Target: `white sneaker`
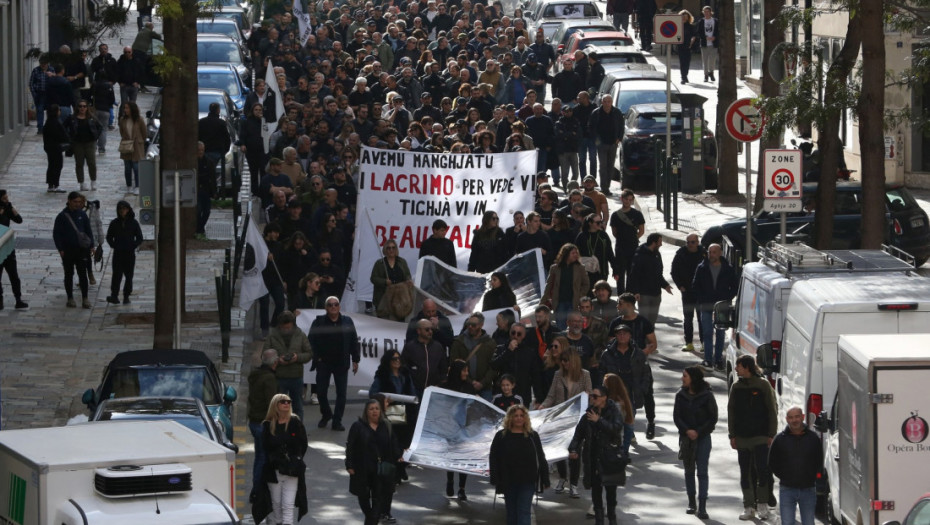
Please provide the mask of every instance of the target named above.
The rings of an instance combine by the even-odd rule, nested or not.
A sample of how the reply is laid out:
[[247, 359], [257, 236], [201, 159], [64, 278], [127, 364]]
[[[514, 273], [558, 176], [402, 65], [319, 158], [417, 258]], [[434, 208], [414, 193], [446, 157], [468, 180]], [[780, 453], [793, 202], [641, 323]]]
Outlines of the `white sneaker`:
[[576, 485], [570, 485], [569, 489], [570, 497], [576, 499], [580, 498], [580, 494], [579, 493]]
[[747, 521], [752, 520], [755, 514], [755, 511], [753, 507], [748, 506], [744, 508], [744, 512], [739, 515], [739, 520]]
[[132, 192], [132, 187], [127, 185], [128, 186], [124, 186], [124, 194], [131, 194]]
[[95, 181], [91, 181], [91, 189], [92, 191], [96, 191], [97, 189], [96, 183]]
[[312, 393], [310, 397], [310, 401], [309, 401], [311, 405], [318, 405], [319, 403], [318, 398], [316, 393]]
[[86, 183], [81, 183], [80, 186], [80, 190], [83, 191], [88, 191], [88, 187]]
[[139, 195], [139, 188], [136, 186], [134, 186], [131, 191], [132, 194], [135, 195]]
[[767, 503], [758, 503], [756, 510], [756, 517], [761, 520], [765, 520], [769, 518], [770, 514]]
[[564, 492], [566, 484], [567, 483], [565, 479], [559, 479], [556, 486], [554, 490], [555, 493], [560, 494]]

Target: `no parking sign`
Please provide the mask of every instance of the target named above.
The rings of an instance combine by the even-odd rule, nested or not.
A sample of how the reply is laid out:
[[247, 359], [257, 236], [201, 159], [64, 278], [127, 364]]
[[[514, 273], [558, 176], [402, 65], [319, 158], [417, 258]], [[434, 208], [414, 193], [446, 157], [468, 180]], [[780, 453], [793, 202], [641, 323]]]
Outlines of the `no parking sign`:
[[802, 210], [801, 161], [801, 152], [796, 150], [767, 149], [764, 153], [764, 200], [763, 207], [764, 211], [783, 212], [794, 212]]
[[683, 38], [682, 21], [682, 15], [676, 14], [657, 14], [654, 18], [654, 44], [680, 44]]

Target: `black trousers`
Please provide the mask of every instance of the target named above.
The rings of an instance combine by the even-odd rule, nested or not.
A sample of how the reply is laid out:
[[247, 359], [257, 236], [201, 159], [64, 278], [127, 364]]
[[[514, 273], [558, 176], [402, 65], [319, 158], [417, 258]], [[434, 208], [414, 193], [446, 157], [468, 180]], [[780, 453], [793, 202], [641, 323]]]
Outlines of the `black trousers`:
[[368, 489], [367, 493], [358, 496], [359, 506], [365, 516], [364, 525], [379, 525], [381, 514], [390, 514], [393, 497], [393, 485], [386, 483], [374, 472], [368, 473]]
[[772, 479], [768, 464], [768, 447], [765, 443], [749, 449], [741, 448], [737, 449], [740, 472], [740, 483], [743, 495], [743, 503], [744, 507], [752, 506], [758, 503], [767, 503], [772, 490]]
[[82, 298], [87, 298], [88, 292], [87, 262], [90, 260], [88, 250], [78, 248], [64, 250], [62, 256], [62, 262], [64, 270], [64, 282], [66, 294], [69, 299], [73, 299], [73, 281], [75, 270], [77, 270], [79, 282], [79, 287], [81, 292]]
[[602, 490], [606, 493], [606, 504], [607, 502], [606, 515], [609, 517], [616, 517], [617, 493], [617, 486], [603, 486], [601, 482], [601, 477], [599, 473], [593, 475], [592, 486], [591, 484], [592, 502], [596, 511], [604, 509], [604, 504]]
[[644, 409], [648, 423], [654, 422], [656, 416], [655, 413], [655, 402], [653, 384], [653, 378], [651, 369], [647, 362], [647, 371], [649, 376], [646, 388], [643, 394]]
[[48, 187], [58, 187], [63, 167], [63, 151], [52, 151], [46, 150], [48, 162], [46, 173], [46, 182]]
[[118, 297], [121, 281], [125, 276], [125, 283], [123, 287], [123, 295], [125, 299], [132, 293], [132, 289], [135, 261], [135, 255], [134, 251], [124, 250], [113, 250], [112, 269], [111, 296]]
[[691, 50], [689, 45], [678, 45], [678, 54], [680, 66], [681, 77], [683, 81], [687, 81], [691, 60]]
[[16, 300], [19, 301], [21, 297], [21, 282], [18, 273], [15, 249], [3, 262], [0, 266], [0, 298], [2, 298], [2, 275], [4, 270], [6, 271], [9, 279], [13, 294]]

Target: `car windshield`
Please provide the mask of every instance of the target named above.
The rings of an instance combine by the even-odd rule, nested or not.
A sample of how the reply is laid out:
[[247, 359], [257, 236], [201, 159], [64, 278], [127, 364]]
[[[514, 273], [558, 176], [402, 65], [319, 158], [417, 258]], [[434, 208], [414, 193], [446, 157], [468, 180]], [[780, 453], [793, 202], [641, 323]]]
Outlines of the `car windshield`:
[[200, 0], [200, 4], [209, 7], [240, 7], [239, 0]]
[[[660, 114], [640, 114], [637, 119], [633, 127], [642, 131], [665, 131], [667, 119], [664, 113]], [[681, 115], [671, 114], [671, 127], [672, 131], [681, 131]]]
[[[637, 104], [666, 103], [666, 95], [665, 91], [651, 90], [645, 90], [641, 91], [620, 89], [619, 92], [615, 98], [614, 105], [620, 109], [625, 115], [631, 106]], [[678, 103], [678, 97], [673, 92], [672, 97], [672, 103]]]
[[632, 46], [633, 44], [632, 40], [614, 37], [606, 38], [585, 38], [582, 45], [585, 46], [603, 47], [612, 46]]
[[228, 35], [229, 36], [235, 38], [239, 36], [238, 29], [235, 24], [225, 23], [215, 23], [209, 20], [197, 22], [197, 33], [208, 33]]
[[903, 525], [930, 525], [930, 499], [921, 499], [909, 513]]
[[207, 42], [199, 41], [197, 44], [197, 62], [230, 63], [237, 64], [241, 62], [240, 50], [235, 42]]
[[198, 98], [198, 112], [205, 114], [209, 112], [209, 105], [215, 102], [220, 105], [220, 113], [221, 117], [228, 118], [227, 108], [224, 99], [221, 95], [213, 94], [200, 94]]
[[888, 206], [891, 211], [902, 211], [908, 208], [914, 208], [919, 206], [911, 194], [904, 188], [886, 189], [886, 198], [888, 202]]
[[204, 368], [194, 367], [140, 367], [114, 370], [111, 375], [111, 397], [117, 398], [145, 396], [160, 397], [192, 397], [200, 399], [207, 405], [216, 405], [222, 403], [220, 393], [215, 390]]
[[198, 72], [198, 83], [199, 87], [220, 89], [226, 91], [232, 98], [240, 95], [239, 85], [234, 74], [231, 72], [220, 72], [210, 73]]
[[116, 421], [134, 420], [141, 421], [153, 421], [168, 420], [175, 421], [189, 429], [194, 431], [201, 435], [213, 440], [202, 418], [194, 415], [178, 413], [163, 413], [159, 414], [147, 413], [106, 412], [101, 414], [100, 421], [105, 421], [109, 420]]
[[602, 65], [615, 64], [638, 63], [646, 63], [645, 58], [640, 54], [627, 54], [625, 55], [617, 55], [601, 57], [599, 55], [598, 60]]
[[587, 3], [579, 3], [577, 4], [555, 4], [546, 6], [542, 16], [544, 18], [574, 18], [595, 17], [599, 16], [593, 4]]
[[568, 40], [573, 34], [579, 31], [612, 31], [615, 29], [611, 26], [604, 26], [596, 25], [594, 26], [579, 26], [573, 27], [566, 29], [564, 34], [561, 36], [560, 40], [564, 42]]

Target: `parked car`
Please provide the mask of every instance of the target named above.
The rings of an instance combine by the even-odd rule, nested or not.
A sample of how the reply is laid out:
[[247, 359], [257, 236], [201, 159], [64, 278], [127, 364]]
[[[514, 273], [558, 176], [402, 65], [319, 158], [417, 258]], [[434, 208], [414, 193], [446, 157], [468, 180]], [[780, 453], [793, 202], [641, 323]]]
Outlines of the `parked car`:
[[526, 10], [523, 15], [527, 18], [530, 32], [534, 34], [540, 30], [542, 30], [546, 38], [550, 39], [560, 24], [566, 19], [579, 20], [588, 20], [603, 21], [602, 16], [596, 2], [592, 0], [540, 0]]
[[199, 434], [238, 453], [238, 446], [232, 443], [227, 437], [220, 422], [213, 418], [202, 401], [192, 397], [127, 397], [129, 398], [106, 399], [101, 402], [89, 421], [169, 420], [174, 421]]
[[201, 18], [221, 18], [234, 20], [239, 26], [242, 31], [247, 31], [251, 29], [251, 25], [255, 20], [255, 13], [260, 3], [256, 2], [252, 6], [252, 2], [236, 0], [201, 0], [199, 2], [203, 9], [199, 16]]
[[562, 22], [553, 33], [549, 43], [555, 47], [557, 53], [562, 53], [567, 42], [570, 36], [576, 32], [581, 30], [592, 31], [613, 31], [614, 27], [610, 24], [602, 20], [585, 19], [581, 20], [576, 20], [570, 19]]
[[[653, 188], [655, 184], [655, 157], [656, 141], [663, 141], [666, 135], [667, 113], [666, 103], [638, 104], [631, 106], [626, 116], [624, 135], [622, 141], [622, 153], [621, 168], [622, 184], [624, 188], [634, 188], [638, 187]], [[703, 128], [701, 159], [703, 163], [705, 187], [711, 189], [717, 188], [717, 151], [715, 139], [711, 130]], [[672, 149], [676, 153], [681, 145], [683, 124], [681, 104], [671, 104], [671, 115]]]
[[221, 34], [229, 37], [238, 43], [240, 47], [245, 48], [245, 40], [241, 29], [236, 21], [228, 18], [209, 18], [205, 19], [198, 19], [196, 23], [197, 34]]
[[[610, 94], [613, 98], [615, 107], [619, 108], [625, 116], [631, 106], [638, 103], [654, 103], [666, 101], [666, 82], [665, 73], [648, 68], [649, 64], [621, 64], [605, 68], [605, 76], [598, 91], [597, 102], [606, 94]], [[679, 89], [672, 83], [673, 102], [678, 102], [677, 95]]]
[[[574, 60], [574, 53], [579, 50], [583, 50], [589, 46], [599, 47], [629, 46], [632, 51], [634, 44], [633, 39], [623, 31], [616, 31], [612, 29], [608, 31], [589, 30], [583, 29], [572, 34], [568, 39], [564, 47], [563, 53], [558, 56], [557, 61], [557, 68], [561, 70], [563, 61], [570, 59]], [[646, 63], [644, 57], [642, 63]]]
[[[886, 183], [885, 188], [885, 201], [886, 213], [884, 243], [897, 247], [915, 258], [917, 267], [923, 265], [930, 257], [930, 221], [908, 189], [899, 183]], [[834, 204], [834, 233], [831, 244], [827, 249], [858, 249], [861, 244], [861, 217], [862, 187], [859, 181], [838, 182]], [[787, 226], [788, 242], [799, 241], [813, 245], [815, 211], [814, 207], [817, 183], [805, 183], [802, 188], [804, 211], [787, 213]], [[780, 236], [780, 213], [762, 212], [756, 214], [752, 221], [752, 253], [746, 260], [755, 260], [759, 247]], [[702, 238], [702, 244], [718, 243], [725, 237], [736, 249], [745, 254], [746, 220], [731, 220], [708, 229]]]
[[203, 352], [195, 350], [136, 350], [118, 353], [103, 370], [101, 382], [96, 389], [87, 389], [82, 396], [82, 401], [90, 411], [95, 411], [102, 401], [107, 399], [146, 396], [171, 396], [194, 397], [204, 402], [212, 417], [220, 422], [227, 436], [232, 439], [233, 435], [232, 416], [233, 404], [237, 397], [235, 387], [224, 385], [212, 361]]
[[930, 491], [919, 499], [908, 512], [903, 522], [893, 521], [886, 522], [882, 525], [930, 525]]
[[197, 39], [197, 64], [204, 64], [229, 65], [233, 66], [244, 85], [251, 85], [251, 59], [248, 53], [233, 39], [225, 35], [217, 34], [198, 34]]
[[[237, 109], [233, 101], [226, 92], [220, 89], [200, 87], [198, 91], [198, 120], [208, 115], [210, 104], [215, 102], [220, 104], [220, 117], [229, 124], [230, 137], [234, 142], [238, 136], [238, 123], [241, 112]], [[162, 93], [158, 92], [154, 99], [152, 109], [146, 112], [145, 116], [147, 121], [148, 137], [151, 140], [160, 127], [163, 100]]]
[[[596, 47], [596, 59], [606, 70], [615, 70], [620, 66], [624, 66], [626, 70], [656, 71], [655, 66], [648, 64], [645, 55], [639, 50], [633, 49], [628, 46], [625, 45], [621, 46], [610, 46]], [[590, 48], [585, 48], [586, 51]]]
[[223, 90], [227, 93], [234, 103], [236, 111], [242, 111], [249, 93], [249, 89], [239, 76], [233, 66], [226, 64], [222, 65], [197, 65], [198, 86], [201, 88], [214, 88]]

